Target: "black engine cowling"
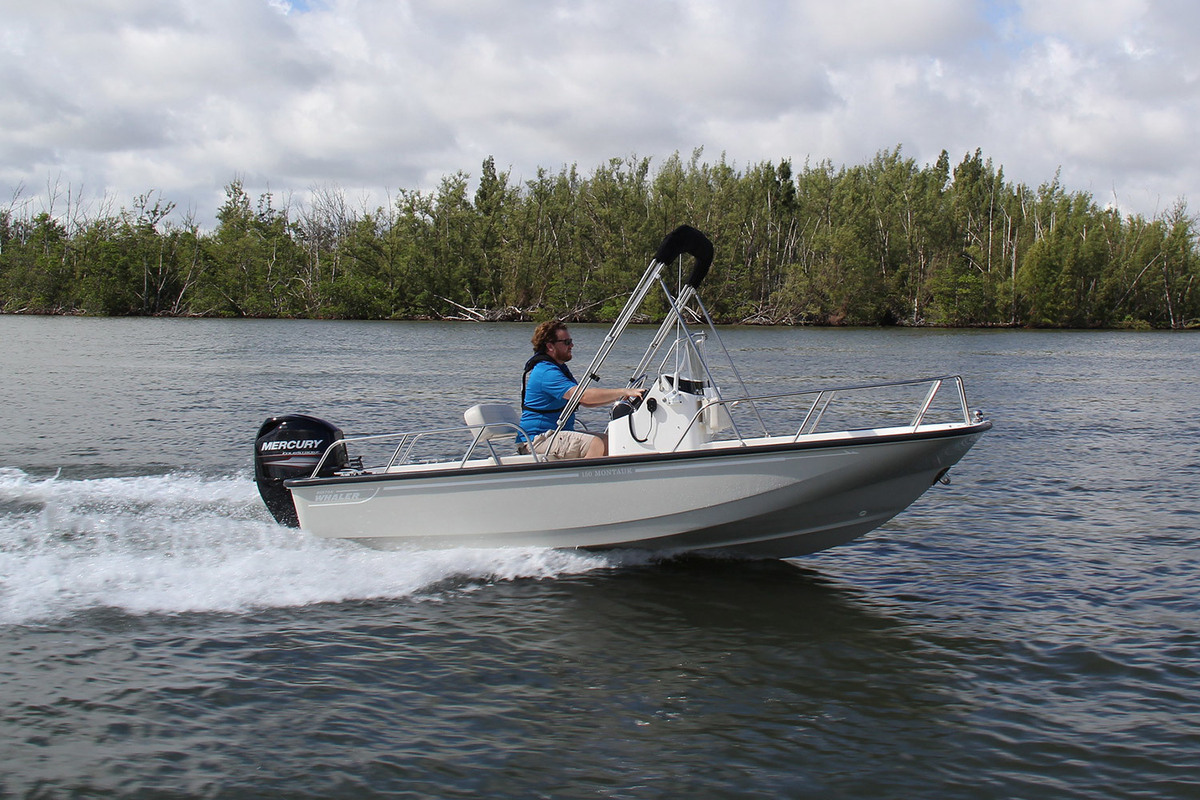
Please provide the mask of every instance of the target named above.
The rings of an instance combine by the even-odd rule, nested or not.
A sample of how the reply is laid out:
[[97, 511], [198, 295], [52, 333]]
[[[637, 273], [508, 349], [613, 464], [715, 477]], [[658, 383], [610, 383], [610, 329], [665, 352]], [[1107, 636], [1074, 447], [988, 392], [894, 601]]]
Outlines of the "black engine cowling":
[[[255, 445], [255, 478], [261, 495], [269, 511], [280, 524], [299, 528], [299, 523], [290, 491], [282, 484], [287, 479], [311, 476], [327, 447], [344, 436], [340, 429], [318, 418], [302, 415], [288, 415], [267, 419], [259, 429]], [[348, 465], [345, 445], [339, 445], [322, 464], [319, 478], [331, 475]]]

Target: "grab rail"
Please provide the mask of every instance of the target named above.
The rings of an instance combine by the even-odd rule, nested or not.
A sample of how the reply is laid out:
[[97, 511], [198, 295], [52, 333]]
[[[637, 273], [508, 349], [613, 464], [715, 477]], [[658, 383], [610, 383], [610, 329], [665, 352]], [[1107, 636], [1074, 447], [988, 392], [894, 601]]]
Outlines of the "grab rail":
[[[929, 388], [915, 415], [907, 426], [914, 432], [918, 431], [944, 384], [953, 382], [957, 395], [957, 403], [962, 415], [962, 424], [972, 423], [963, 380], [957, 374], [935, 377], [867, 384], [859, 384], [783, 393], [733, 398], [718, 398], [705, 401], [693, 415], [672, 450], [676, 450], [687, 438], [688, 434], [710, 408], [724, 406], [731, 410], [740, 404], [747, 403], [757, 410], [759, 405], [771, 401], [794, 399], [812, 395], [813, 399], [793, 437], [793, 441], [815, 433], [820, 422], [836, 398], [863, 391], [929, 384]], [[744, 445], [745, 439], [734, 426], [735, 438]], [[847, 431], [866, 430], [871, 428], [851, 428]]]
[[[952, 384], [957, 394], [957, 403], [964, 425], [972, 423], [963, 380], [959, 375], [944, 376], [869, 384], [860, 384], [764, 395], [710, 399], [703, 402], [690, 418], [682, 434], [668, 452], [675, 452], [709, 409], [723, 406], [729, 411], [742, 404], [749, 404], [762, 423], [759, 406], [772, 401], [787, 400], [811, 396], [812, 400], [791, 441], [815, 434], [821, 421], [835, 403], [865, 391], [900, 387], [930, 385], [907, 426], [913, 433], [919, 430], [938, 396], [948, 384]], [[485, 425], [457, 426], [434, 429], [352, 437], [335, 440], [325, 451], [309, 477], [318, 477], [330, 454], [345, 444], [396, 440], [396, 445], [385, 465], [368, 469], [386, 471], [396, 466], [410, 463], [418, 443], [429, 437], [465, 433], [473, 437], [465, 454], [460, 458], [445, 460], [445, 465], [457, 460], [459, 468], [466, 467], [482, 442], [486, 445], [498, 465], [503, 461], [491, 444], [492, 437], [483, 438], [488, 429], [508, 429], [513, 437], [523, 434], [527, 441], [532, 439], [519, 425], [509, 422], [493, 422]], [[736, 425], [732, 425], [734, 435], [729, 440], [745, 445], [747, 437], [742, 435]], [[881, 425], [845, 428], [847, 432], [873, 429]], [[530, 448], [534, 461], [540, 461], [539, 455]], [[902, 411], [898, 403], [891, 413]], [[770, 436], [764, 421], [764, 435]]]
[[[500, 464], [500, 457], [492, 446], [490, 438], [484, 441], [483, 436], [487, 429], [501, 428], [510, 430], [512, 436], [523, 435], [527, 441], [533, 440], [518, 424], [503, 422], [492, 422], [485, 425], [464, 425], [433, 429], [351, 437], [347, 437], [335, 440], [324, 452], [310, 476], [317, 478], [329, 455], [335, 451], [337, 447], [353, 443], [380, 442], [392, 439], [399, 439], [386, 464], [369, 469], [380, 470], [385, 472], [395, 466], [409, 463], [415, 449], [420, 440], [434, 436], [464, 433], [471, 435], [473, 439], [466, 452], [459, 461], [459, 468], [465, 467], [481, 443], [486, 443], [494, 459]], [[530, 447], [530, 452], [535, 462], [540, 460], [538, 454]]]

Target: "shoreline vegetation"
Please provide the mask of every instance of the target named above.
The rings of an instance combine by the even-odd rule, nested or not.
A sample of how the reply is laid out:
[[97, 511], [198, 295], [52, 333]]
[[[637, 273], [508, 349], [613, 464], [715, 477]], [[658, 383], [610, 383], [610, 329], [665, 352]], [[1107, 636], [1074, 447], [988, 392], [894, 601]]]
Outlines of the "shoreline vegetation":
[[[1066, 191], [1058, 177], [1036, 188], [1011, 183], [978, 149], [953, 167], [945, 150], [933, 165], [919, 166], [896, 146], [862, 165], [835, 167], [828, 160], [794, 170], [790, 159], [737, 169], [724, 159], [707, 164], [698, 149], [686, 161], [676, 153], [653, 170], [647, 157], [614, 158], [585, 175], [573, 164], [517, 184], [486, 158], [472, 195], [469, 174], [456, 171], [431, 192], [402, 190], [386, 208], [353, 208], [338, 188], [315, 188], [307, 204], [282, 203], [269, 191], [252, 200], [239, 177], [228, 183], [214, 230], [204, 231], [192, 216], [177, 218], [175, 204], [151, 192], [135, 198], [129, 208], [91, 212], [78, 200], [52, 189], [40, 208], [20, 192], [0, 214], [0, 314], [520, 321], [559, 317], [568, 322], [611, 322], [663, 236], [682, 222], [703, 230], [713, 241], [717, 256], [703, 296], [713, 318], [726, 324], [1174, 329], [1200, 329], [1200, 224], [1182, 199], [1152, 219], [1099, 206], [1089, 193]], [[648, 304], [646, 322], [661, 319], [667, 309]]]

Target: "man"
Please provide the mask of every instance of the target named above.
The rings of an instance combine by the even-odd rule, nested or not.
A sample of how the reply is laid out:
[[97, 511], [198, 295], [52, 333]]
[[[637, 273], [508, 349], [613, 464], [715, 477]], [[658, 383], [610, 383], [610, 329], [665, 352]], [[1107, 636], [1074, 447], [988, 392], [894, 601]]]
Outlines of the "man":
[[[533, 448], [537, 453], [547, 455], [549, 459], [595, 458], [607, 455], [607, 436], [574, 431], [575, 415], [571, 415], [557, 437], [552, 436], [560, 413], [578, 390], [578, 383], [566, 365], [573, 357], [573, 341], [565, 324], [555, 319], [539, 324], [532, 338], [535, 355], [526, 363], [523, 382], [521, 428], [533, 438]], [[582, 406], [601, 406], [621, 400], [641, 397], [645, 389], [610, 389], [587, 387], [579, 400]], [[519, 452], [528, 453], [529, 443], [519, 434]], [[554, 446], [547, 452], [551, 437]]]

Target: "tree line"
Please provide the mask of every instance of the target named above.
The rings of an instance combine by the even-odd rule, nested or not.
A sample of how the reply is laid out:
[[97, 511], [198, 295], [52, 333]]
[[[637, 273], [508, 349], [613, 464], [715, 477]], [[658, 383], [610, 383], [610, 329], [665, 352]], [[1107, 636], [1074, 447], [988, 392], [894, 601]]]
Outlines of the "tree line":
[[[720, 322], [758, 324], [1188, 328], [1200, 326], [1200, 236], [1184, 200], [1151, 219], [1099, 206], [1088, 193], [1067, 191], [1056, 178], [1036, 188], [1010, 182], [978, 149], [953, 167], [945, 150], [933, 165], [919, 165], [896, 149], [881, 151], [867, 164], [836, 167], [828, 160], [794, 169], [790, 159], [737, 168], [722, 158], [709, 164], [698, 149], [686, 160], [677, 153], [652, 170], [650, 158], [616, 158], [584, 174], [574, 164], [519, 182], [486, 159], [473, 192], [467, 172], [447, 175], [433, 191], [402, 190], [386, 207], [354, 208], [337, 188], [315, 189], [306, 204], [281, 203], [271, 192], [252, 199], [240, 179], [231, 180], [211, 231], [175, 214], [175, 204], [151, 193], [135, 198], [129, 208], [89, 213], [69, 201], [65, 213], [18, 197], [0, 212], [0, 311], [7, 313], [400, 319], [426, 318], [612, 320], [664, 234], [683, 222], [703, 230], [713, 241], [717, 255], [702, 294], [710, 311]], [[647, 317], [665, 312], [651, 305]]]

